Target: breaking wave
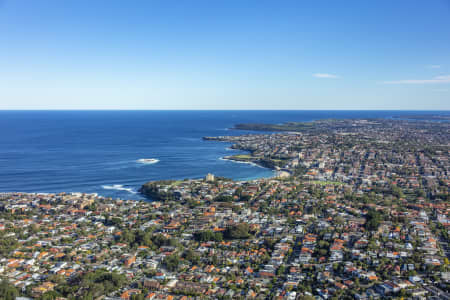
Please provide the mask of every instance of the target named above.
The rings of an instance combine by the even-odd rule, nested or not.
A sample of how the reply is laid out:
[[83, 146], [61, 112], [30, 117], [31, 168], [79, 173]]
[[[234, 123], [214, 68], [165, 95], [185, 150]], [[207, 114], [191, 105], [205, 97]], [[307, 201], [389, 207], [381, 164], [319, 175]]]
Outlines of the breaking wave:
[[219, 160], [228, 161], [234, 162], [235, 163], [251, 165], [257, 167], [265, 169], [268, 169], [264, 167], [253, 162], [240, 161], [226, 158], [225, 157], [221, 157], [220, 159], [219, 157]]
[[143, 164], [155, 164], [159, 162], [159, 160], [157, 159], [138, 159], [136, 162]]
[[133, 194], [137, 194], [137, 193], [134, 189], [125, 187], [123, 185], [117, 184], [113, 184], [115, 185], [102, 185], [102, 187], [103, 189], [112, 190], [126, 191]]

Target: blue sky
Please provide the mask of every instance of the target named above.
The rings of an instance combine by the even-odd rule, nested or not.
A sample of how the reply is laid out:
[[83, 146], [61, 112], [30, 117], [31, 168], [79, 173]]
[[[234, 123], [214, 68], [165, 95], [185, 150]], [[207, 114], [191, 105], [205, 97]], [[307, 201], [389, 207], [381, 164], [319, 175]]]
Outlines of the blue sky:
[[0, 109], [385, 109], [450, 110], [450, 0], [304, 1], [194, 1], [117, 1], [113, 0], [95, 1], [75, 0], [57, 1], [0, 0]]

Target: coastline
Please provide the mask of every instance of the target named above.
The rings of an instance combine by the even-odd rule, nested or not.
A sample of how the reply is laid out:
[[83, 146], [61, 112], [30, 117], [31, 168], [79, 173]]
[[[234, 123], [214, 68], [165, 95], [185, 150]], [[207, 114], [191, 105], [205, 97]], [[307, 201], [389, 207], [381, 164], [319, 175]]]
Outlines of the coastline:
[[[61, 135], [56, 134], [42, 141], [42, 147], [50, 149], [61, 147], [60, 151], [37, 151], [31, 147], [33, 140], [33, 133], [20, 135], [20, 143], [12, 136], [4, 135], [5, 145], [3, 150], [6, 160], [2, 170], [0, 190], [4, 192], [16, 191], [35, 192], [35, 191], [52, 193], [57, 192], [78, 191], [88, 193], [94, 192], [108, 197], [127, 199], [139, 199], [140, 197], [119, 188], [105, 190], [102, 186], [123, 185], [136, 191], [143, 181], [167, 178], [197, 178], [208, 172], [218, 174], [238, 180], [256, 177], [268, 177], [273, 169], [257, 161], [245, 162], [228, 157], [249, 144], [245, 143], [238, 147], [229, 147], [236, 142], [198, 148], [209, 158], [203, 162], [197, 148], [203, 136], [218, 136], [223, 135], [256, 136], [266, 134], [266, 132], [231, 131], [232, 124], [246, 121], [247, 113], [230, 124], [229, 116], [217, 117], [218, 123], [205, 124], [204, 122], [192, 123], [181, 122], [173, 137], [165, 135], [152, 135], [160, 131], [151, 129], [159, 128], [159, 118], [155, 119], [151, 126], [143, 127], [141, 123], [132, 122], [140, 119], [132, 112], [115, 112], [118, 116], [126, 117], [139, 136], [146, 136], [146, 138], [128, 141], [128, 132], [119, 132], [110, 138], [106, 138], [99, 143], [95, 142], [97, 137], [89, 133], [82, 136], [86, 143], [80, 146], [80, 150], [73, 152], [69, 146], [71, 142]], [[96, 126], [104, 123], [105, 119], [111, 117], [110, 113], [104, 116], [92, 112], [87, 115], [79, 113], [75, 114], [69, 128], [76, 128], [82, 118], [86, 118]], [[33, 124], [26, 123], [26, 118], [20, 113], [13, 113], [14, 118], [20, 118], [24, 134], [34, 128], [41, 131], [46, 129]], [[290, 120], [302, 121], [303, 115], [295, 117], [282, 115], [277, 120], [261, 118], [261, 123], [270, 122], [277, 124]], [[377, 112], [356, 113], [344, 112], [342, 117], [367, 119], [374, 116]], [[186, 127], [195, 128], [196, 142], [183, 142], [179, 144], [178, 138], [194, 136], [190, 129], [184, 133], [182, 129]], [[160, 163], [153, 164], [138, 164], [135, 160], [146, 157], [162, 158]], [[47, 118], [56, 124], [60, 114], [50, 117], [47, 113], [35, 112], [37, 118]], [[215, 162], [219, 157], [238, 163], [248, 163], [236, 167], [224, 162]], [[385, 122], [393, 122], [387, 119], [389, 115], [403, 115], [407, 112], [383, 113]], [[15, 147], [7, 147], [15, 143], [24, 151], [17, 154]], [[119, 150], [112, 151], [111, 145], [129, 145], [125, 148], [114, 147]], [[344, 120], [335, 115], [338, 126]], [[222, 132], [214, 129], [226, 127], [230, 130]], [[320, 118], [320, 116], [305, 114], [309, 118]], [[330, 123], [322, 121], [320, 126], [325, 126]], [[331, 117], [325, 111], [322, 117]], [[192, 114], [185, 113], [191, 121]], [[357, 122], [356, 126], [361, 127], [363, 123]], [[61, 146], [54, 141], [62, 141]], [[256, 165], [263, 168], [252, 169]], [[222, 151], [224, 147], [231, 150]], [[157, 113], [149, 113], [153, 117]], [[67, 155], [72, 158], [67, 161]]]
[[[265, 166], [262, 164], [258, 164], [257, 162], [249, 161], [242, 161], [231, 158], [233, 157], [227, 156], [223, 156], [225, 157], [220, 157], [219, 160], [228, 161], [241, 164], [246, 164], [261, 168], [273, 171], [274, 172], [278, 171], [276, 169]], [[260, 177], [263, 178], [267, 178], [265, 177]]]

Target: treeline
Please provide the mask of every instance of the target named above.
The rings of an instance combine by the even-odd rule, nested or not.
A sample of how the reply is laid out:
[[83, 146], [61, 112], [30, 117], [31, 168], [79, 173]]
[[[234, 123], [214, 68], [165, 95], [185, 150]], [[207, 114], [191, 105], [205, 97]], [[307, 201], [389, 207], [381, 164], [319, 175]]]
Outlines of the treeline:
[[223, 234], [220, 232], [215, 232], [211, 230], [203, 230], [205, 231], [200, 231], [193, 234], [194, 238], [196, 241], [203, 242], [211, 241], [220, 242], [223, 240]]
[[40, 298], [45, 299], [55, 299], [59, 297], [68, 297], [68, 299], [95, 299], [101, 296], [111, 293], [120, 289], [127, 283], [127, 279], [125, 275], [113, 272], [109, 272], [104, 269], [98, 269], [92, 272], [88, 272], [74, 278], [66, 283], [60, 283], [56, 286], [54, 291], [47, 292]]
[[234, 225], [227, 227], [223, 232], [215, 232], [211, 230], [207, 230], [201, 231], [194, 233], [194, 239], [200, 242], [212, 241], [219, 242], [225, 239], [227, 240], [236, 239], [245, 239], [250, 238], [252, 234], [250, 230], [250, 226], [246, 223], [242, 223]]
[[[66, 283], [58, 276], [52, 276], [48, 280], [58, 283], [54, 290], [46, 292], [38, 298], [42, 300], [51, 300], [63, 297], [70, 299], [94, 299], [104, 295], [109, 294], [120, 289], [127, 283], [127, 279], [125, 275], [113, 272], [109, 272], [103, 269], [98, 269], [94, 271], [85, 273], [75, 277]], [[4, 280], [0, 282], [0, 299], [7, 300], [14, 300], [21, 294], [18, 289], [8, 282]], [[27, 296], [32, 296], [31, 288], [24, 293]]]
[[249, 195], [238, 195], [234, 194], [239, 197], [238, 198], [236, 201], [233, 195], [220, 195], [214, 198], [213, 201], [216, 202], [231, 202], [238, 201], [247, 202], [251, 200], [251, 196]]
[[139, 246], [146, 246], [154, 250], [162, 246], [176, 246], [179, 244], [177, 240], [173, 238], [167, 238], [161, 234], [154, 234], [150, 231], [134, 230], [132, 231], [125, 229], [118, 238], [120, 242], [125, 243], [131, 247], [136, 248]]

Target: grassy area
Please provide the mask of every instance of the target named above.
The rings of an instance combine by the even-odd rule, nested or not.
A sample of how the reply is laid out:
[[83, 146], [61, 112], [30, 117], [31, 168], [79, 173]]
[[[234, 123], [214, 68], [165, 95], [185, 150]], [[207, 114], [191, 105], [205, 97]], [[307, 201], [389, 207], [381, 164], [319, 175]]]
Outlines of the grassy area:
[[282, 163], [286, 162], [288, 160], [281, 159], [277, 159], [271, 158], [271, 160], [275, 162]]
[[254, 159], [254, 157], [248, 154], [239, 154], [237, 155], [230, 156], [232, 157], [230, 158], [245, 160], [250, 160]]

